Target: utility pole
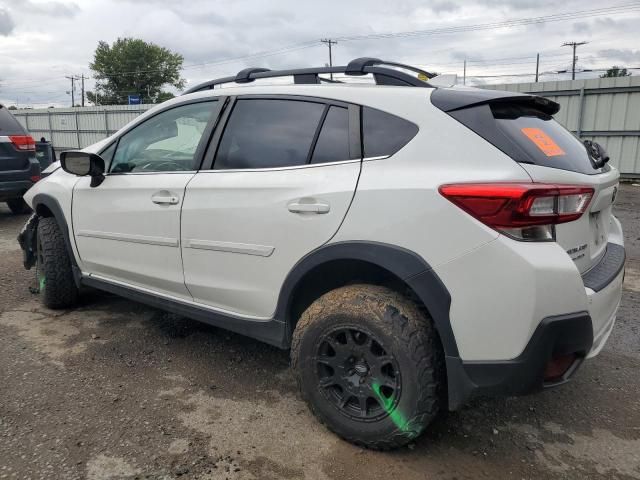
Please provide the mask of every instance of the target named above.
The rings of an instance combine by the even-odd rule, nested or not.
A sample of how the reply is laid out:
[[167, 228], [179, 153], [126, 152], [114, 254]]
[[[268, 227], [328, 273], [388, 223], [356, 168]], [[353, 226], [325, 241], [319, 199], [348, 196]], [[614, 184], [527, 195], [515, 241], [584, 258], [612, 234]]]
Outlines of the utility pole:
[[[320, 42], [328, 45], [329, 53], [329, 66], [332, 67], [332, 45], [334, 45], [338, 43], [337, 41], [334, 41], [330, 39], [321, 39]], [[330, 73], [330, 79], [333, 80], [333, 73]]]
[[583, 42], [566, 42], [561, 46], [570, 46], [573, 48], [572, 69], [572, 80], [575, 80], [575, 71], [577, 59], [576, 52], [577, 47], [589, 43], [585, 41], [581, 41]]
[[66, 76], [64, 77], [71, 80], [71, 106], [73, 107], [75, 106], [75, 102], [74, 91], [76, 77], [74, 76]]
[[82, 73], [81, 80], [81, 89], [82, 97], [81, 104], [83, 108], [85, 105], [85, 87], [84, 82], [85, 78], [83, 74]]
[[465, 58], [463, 66], [463, 85], [466, 85], [466, 68], [467, 62]]
[[537, 54], [536, 65], [535, 82], [537, 83], [539, 80], [539, 61], [540, 57], [538, 52]]

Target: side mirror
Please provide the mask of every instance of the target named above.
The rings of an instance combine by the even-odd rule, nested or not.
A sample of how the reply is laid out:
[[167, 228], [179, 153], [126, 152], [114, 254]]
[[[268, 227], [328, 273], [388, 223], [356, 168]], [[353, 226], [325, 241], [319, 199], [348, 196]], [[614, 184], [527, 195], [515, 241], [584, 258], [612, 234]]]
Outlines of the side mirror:
[[91, 187], [97, 187], [104, 181], [105, 161], [97, 154], [79, 151], [65, 151], [60, 154], [60, 160], [62, 169], [67, 172], [79, 176], [91, 176]]

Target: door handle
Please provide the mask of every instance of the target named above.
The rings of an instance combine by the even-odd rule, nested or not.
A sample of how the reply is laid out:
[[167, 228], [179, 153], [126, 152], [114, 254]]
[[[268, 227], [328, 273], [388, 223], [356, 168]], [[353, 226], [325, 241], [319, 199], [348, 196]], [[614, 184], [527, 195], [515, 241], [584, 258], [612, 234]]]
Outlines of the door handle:
[[294, 202], [289, 204], [288, 205], [288, 210], [293, 213], [306, 213], [325, 214], [330, 211], [330, 204], [321, 202], [306, 203]]
[[154, 194], [151, 198], [152, 202], [156, 204], [163, 205], [174, 205], [179, 203], [179, 198], [178, 196], [165, 191], [166, 192], [161, 192]]

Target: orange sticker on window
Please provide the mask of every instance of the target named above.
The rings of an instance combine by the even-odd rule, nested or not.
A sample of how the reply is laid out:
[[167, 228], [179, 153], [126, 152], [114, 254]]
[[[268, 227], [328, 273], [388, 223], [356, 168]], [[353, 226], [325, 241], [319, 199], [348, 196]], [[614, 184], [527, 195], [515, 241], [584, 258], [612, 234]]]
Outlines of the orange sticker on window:
[[566, 153], [555, 143], [551, 137], [550, 137], [539, 128], [522, 128], [521, 131], [525, 135], [548, 157], [563, 155]]

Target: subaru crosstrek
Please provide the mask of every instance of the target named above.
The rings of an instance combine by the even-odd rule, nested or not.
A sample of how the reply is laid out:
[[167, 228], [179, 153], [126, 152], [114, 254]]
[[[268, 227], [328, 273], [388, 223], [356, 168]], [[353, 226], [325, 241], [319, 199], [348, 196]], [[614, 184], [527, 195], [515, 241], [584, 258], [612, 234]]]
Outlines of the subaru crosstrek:
[[[291, 362], [302, 396], [322, 423], [346, 440], [371, 448], [388, 449], [405, 444], [423, 432], [441, 408], [457, 409], [475, 395], [520, 395], [567, 382], [583, 361], [599, 353], [612, 330], [621, 296], [625, 255], [621, 225], [612, 213], [620, 176], [599, 144], [582, 142], [553, 119], [559, 104], [533, 95], [455, 87], [439, 87], [419, 79], [429, 75], [411, 67], [364, 58], [341, 67], [279, 71], [249, 68], [232, 77], [207, 82], [146, 112], [111, 137], [81, 151], [67, 152], [25, 196], [35, 213], [20, 235], [27, 267], [37, 264], [44, 305], [62, 309], [74, 305], [83, 286], [97, 288], [244, 334], [291, 351]], [[329, 73], [373, 77], [375, 85], [339, 83], [322, 77]], [[294, 76], [292, 85], [244, 84], [281, 76]]]

